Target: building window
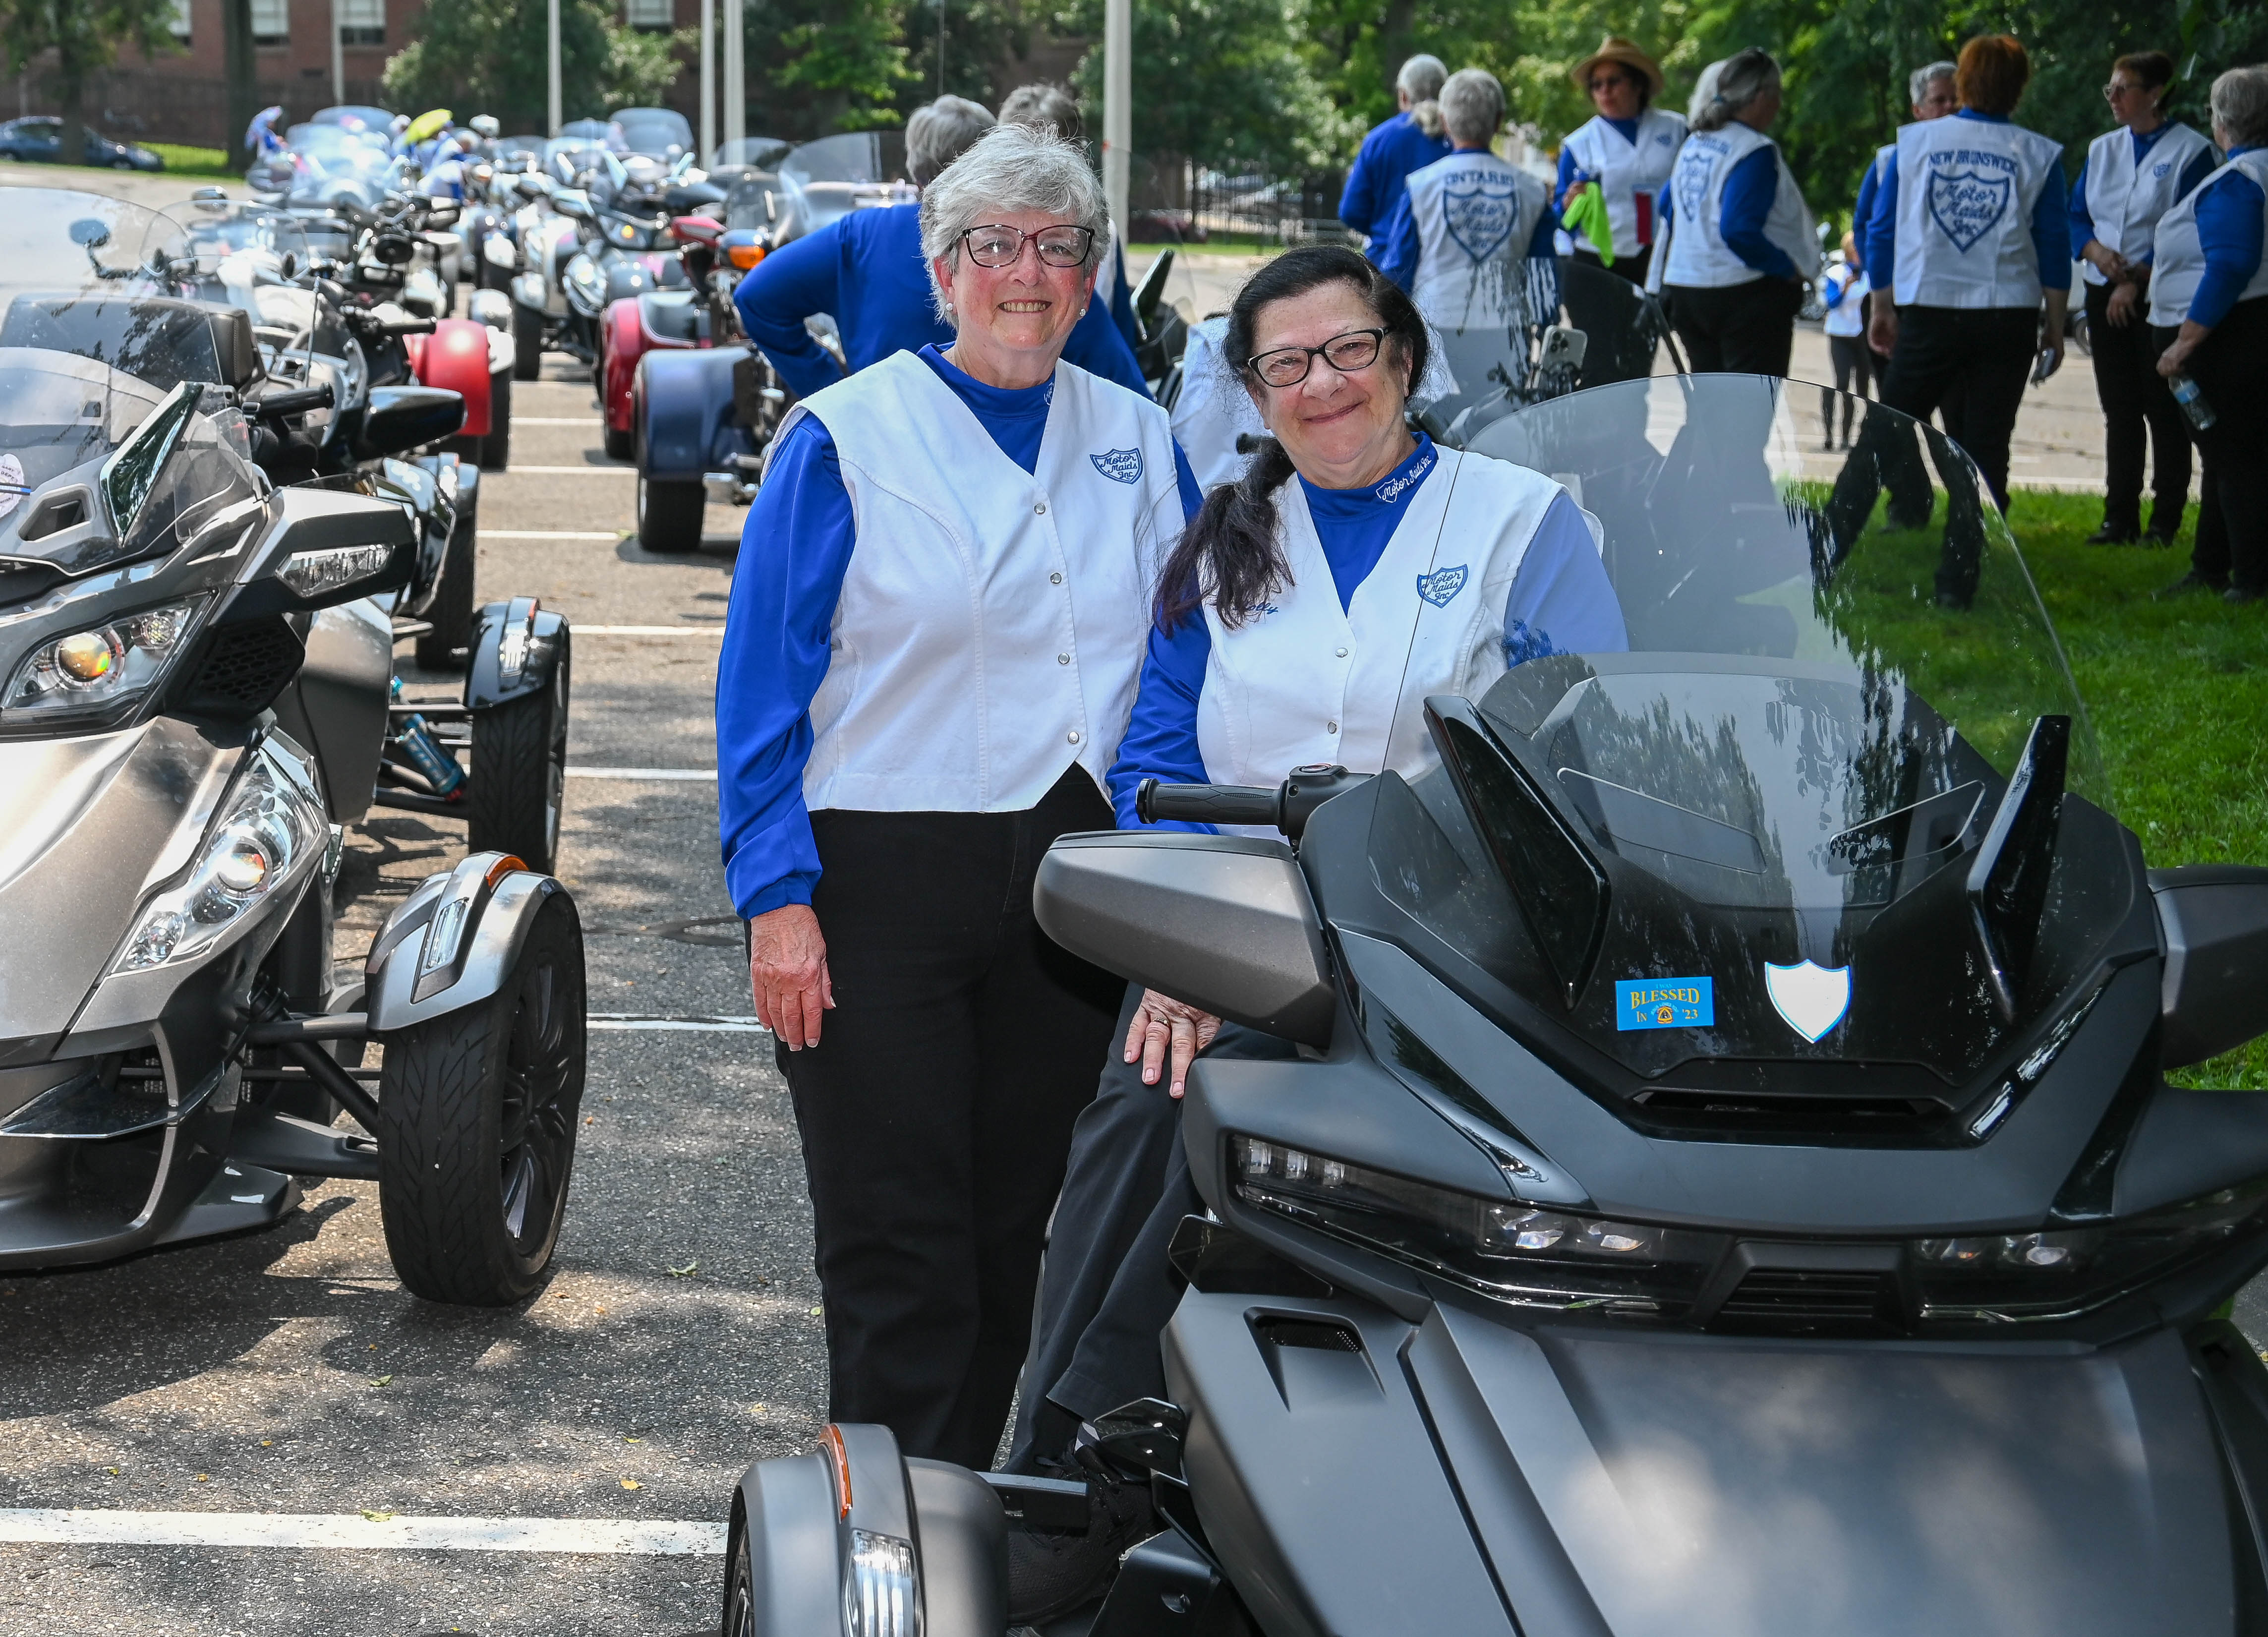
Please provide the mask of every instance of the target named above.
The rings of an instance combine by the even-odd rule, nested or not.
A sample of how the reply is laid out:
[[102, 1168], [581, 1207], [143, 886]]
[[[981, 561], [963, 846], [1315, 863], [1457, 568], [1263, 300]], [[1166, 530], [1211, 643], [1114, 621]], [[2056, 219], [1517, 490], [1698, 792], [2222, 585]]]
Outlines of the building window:
[[383, 47], [386, 43], [385, 0], [339, 0], [341, 42], [345, 47]]
[[191, 0], [174, 0], [173, 15], [170, 24], [171, 33], [178, 40], [186, 44], [192, 40], [192, 11]]
[[625, 0], [627, 23], [634, 28], [667, 30], [674, 26], [674, 0]]
[[259, 47], [281, 47], [289, 43], [289, 0], [251, 0], [251, 17], [254, 44]]

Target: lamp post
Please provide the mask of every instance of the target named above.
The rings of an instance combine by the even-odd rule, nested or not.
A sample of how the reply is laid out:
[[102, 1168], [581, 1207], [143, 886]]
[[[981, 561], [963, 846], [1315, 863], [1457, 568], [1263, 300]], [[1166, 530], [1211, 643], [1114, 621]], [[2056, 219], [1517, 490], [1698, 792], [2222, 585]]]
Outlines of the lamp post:
[[1107, 0], [1105, 26], [1104, 106], [1102, 166], [1106, 196], [1114, 231], [1122, 236], [1127, 233], [1130, 149], [1131, 0]]
[[343, 74], [342, 0], [330, 0], [330, 62], [335, 105], [343, 105], [346, 101]]
[[717, 0], [701, 0], [699, 52], [700, 86], [698, 102], [700, 156], [697, 163], [706, 166], [713, 162], [717, 136], [715, 66], [715, 14]]
[[547, 77], [549, 135], [558, 136], [563, 121], [563, 107], [560, 0], [547, 0], [548, 59]]
[[742, 0], [723, 0], [723, 140], [728, 145], [746, 139], [745, 44], [742, 20]]

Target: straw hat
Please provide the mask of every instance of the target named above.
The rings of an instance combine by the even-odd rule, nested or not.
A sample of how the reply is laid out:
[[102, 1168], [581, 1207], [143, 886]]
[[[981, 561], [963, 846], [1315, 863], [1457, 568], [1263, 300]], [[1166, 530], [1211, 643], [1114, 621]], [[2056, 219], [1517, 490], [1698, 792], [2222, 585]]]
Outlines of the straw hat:
[[1661, 68], [1632, 41], [1611, 34], [1604, 40], [1597, 51], [1573, 65], [1572, 78], [1578, 88], [1588, 92], [1590, 74], [1600, 63], [1610, 62], [1636, 71], [1646, 79], [1653, 96], [1658, 97], [1664, 88], [1665, 77]]

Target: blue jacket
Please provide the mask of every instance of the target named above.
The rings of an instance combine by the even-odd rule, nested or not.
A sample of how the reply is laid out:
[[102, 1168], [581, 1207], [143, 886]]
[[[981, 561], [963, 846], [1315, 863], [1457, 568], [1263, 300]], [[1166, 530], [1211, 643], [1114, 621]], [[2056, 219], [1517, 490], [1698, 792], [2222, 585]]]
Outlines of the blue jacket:
[[[854, 372], [899, 350], [952, 345], [954, 332], [936, 316], [927, 269], [920, 251], [918, 204], [859, 209], [763, 260], [739, 284], [733, 297], [747, 335], [797, 396], [808, 396], [841, 378], [843, 371], [803, 327], [806, 317], [828, 313], [836, 320], [849, 366]], [[1105, 305], [1093, 302], [1078, 322], [1062, 356], [1084, 370], [1149, 395], [1130, 348]]]
[[1415, 171], [1446, 156], [1452, 151], [1447, 136], [1428, 136], [1406, 111], [1375, 127], [1364, 140], [1347, 179], [1338, 210], [1339, 219], [1348, 227], [1368, 237], [1366, 254], [1375, 263], [1386, 254], [1388, 244], [1386, 235], [1395, 208], [1406, 193], [1406, 178]]

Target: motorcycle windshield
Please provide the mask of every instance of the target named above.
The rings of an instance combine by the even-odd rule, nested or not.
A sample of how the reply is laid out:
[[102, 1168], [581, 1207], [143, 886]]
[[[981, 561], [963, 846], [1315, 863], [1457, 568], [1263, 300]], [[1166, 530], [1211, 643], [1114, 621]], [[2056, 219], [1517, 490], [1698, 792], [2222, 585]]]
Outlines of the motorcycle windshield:
[[797, 145], [778, 162], [781, 172], [803, 182], [881, 183], [897, 179], [903, 172], [904, 139], [901, 132], [868, 131], [838, 134]]
[[[1444, 656], [1412, 645], [1373, 821], [1371, 859], [1380, 888], [1415, 924], [1419, 958], [1477, 966], [1513, 998], [1500, 1010], [1515, 1032], [1570, 1032], [1624, 1070], [1705, 1096], [1747, 1088], [1850, 1093], [1837, 1070], [1870, 1065], [1881, 1091], [1929, 1097], [1974, 1077], [2002, 1049], [2070, 1013], [2138, 889], [2132, 841], [2104, 810], [2099, 756], [2078, 692], [2017, 546], [1969, 460], [1933, 428], [1867, 402], [1859, 447], [1837, 459], [1806, 452], [1811, 387], [1800, 425], [1786, 382], [1757, 377], [1665, 375], [1623, 381], [1507, 411], [1471, 438], [1468, 452], [1548, 475], [1586, 512], [1603, 574], [1559, 564], [1559, 592], [1496, 581], [1461, 691], [1430, 682]], [[1609, 592], [1627, 641], [1565, 653], [1551, 625], [1585, 581], [1594, 604]], [[1480, 520], [1454, 509], [1420, 586], [1462, 586]]]
[[314, 288], [313, 257], [304, 218], [277, 206], [237, 201], [195, 201], [171, 214], [187, 251], [178, 274], [193, 283], [195, 299], [236, 306], [249, 314], [265, 366], [271, 376], [297, 382], [305, 380], [320, 307]]

